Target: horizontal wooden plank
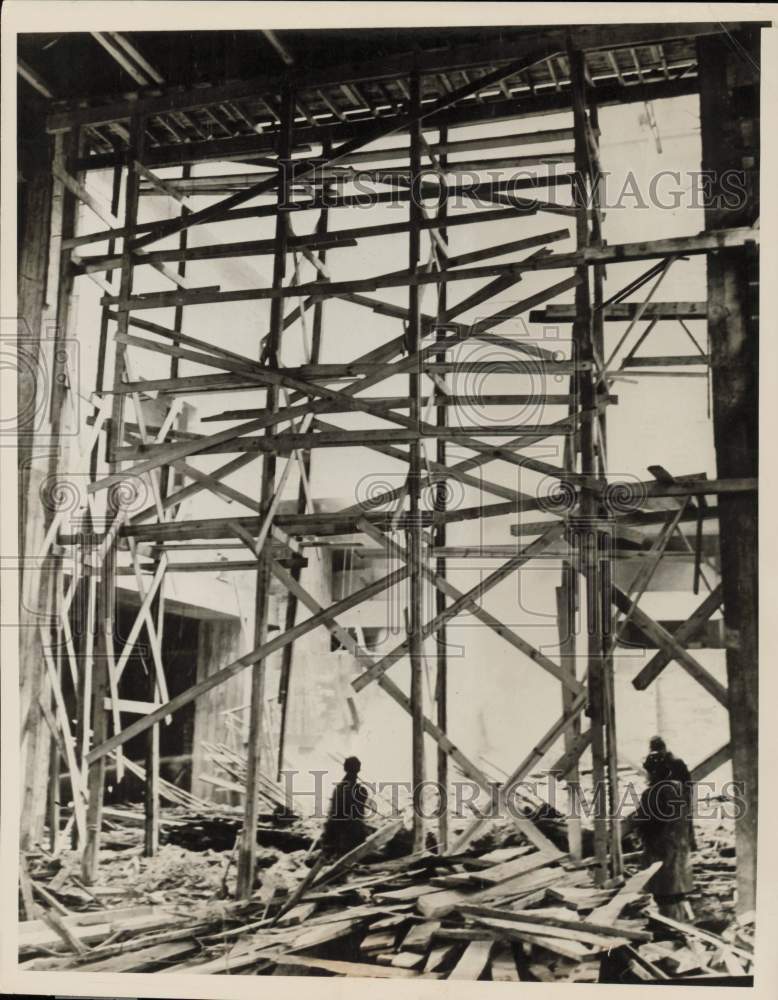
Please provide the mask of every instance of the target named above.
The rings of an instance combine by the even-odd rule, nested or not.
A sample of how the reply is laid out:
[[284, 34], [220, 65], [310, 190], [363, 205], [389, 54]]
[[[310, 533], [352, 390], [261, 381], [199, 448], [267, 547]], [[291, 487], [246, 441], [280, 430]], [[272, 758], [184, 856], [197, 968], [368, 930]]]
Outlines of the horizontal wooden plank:
[[707, 366], [710, 360], [708, 355], [697, 354], [676, 356], [669, 355], [657, 356], [632, 356], [624, 361], [621, 370], [627, 372], [635, 368], [685, 367], [696, 366]]
[[[149, 293], [131, 296], [126, 303], [127, 309], [140, 310], [168, 307], [308, 296], [334, 297], [342, 292], [373, 291], [382, 288], [435, 284], [512, 274], [517, 276], [531, 271], [561, 269], [664, 258], [670, 256], [703, 254], [759, 242], [759, 230], [747, 227], [705, 232], [696, 235], [632, 243], [589, 247], [568, 254], [553, 254], [517, 264], [495, 264], [458, 270], [414, 273], [403, 271], [380, 275], [370, 278], [336, 282], [312, 282], [294, 286], [258, 288], [221, 292], [194, 289]], [[122, 304], [120, 296], [106, 295], [100, 300], [103, 306]]]
[[[612, 303], [602, 309], [602, 318], [607, 322], [626, 322], [634, 318], [641, 306], [643, 320], [666, 319], [707, 320], [707, 302], [683, 301], [675, 302], [651, 302], [647, 303], [627, 302]], [[575, 321], [575, 306], [571, 304], [550, 304], [543, 309], [532, 311], [529, 316], [530, 322], [565, 323]]]

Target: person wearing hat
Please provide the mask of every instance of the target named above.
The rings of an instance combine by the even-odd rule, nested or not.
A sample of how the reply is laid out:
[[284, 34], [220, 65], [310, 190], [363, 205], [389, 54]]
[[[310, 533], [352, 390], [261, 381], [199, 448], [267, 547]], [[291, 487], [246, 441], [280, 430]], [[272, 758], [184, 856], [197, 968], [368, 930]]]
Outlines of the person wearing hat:
[[651, 738], [649, 744], [649, 754], [663, 754], [669, 765], [671, 779], [680, 782], [686, 798], [689, 833], [690, 850], [696, 852], [697, 848], [693, 822], [694, 806], [694, 783], [686, 762], [668, 750], [664, 739], [657, 735]]
[[346, 854], [364, 841], [369, 833], [368, 827], [364, 821], [367, 809], [368, 791], [357, 779], [362, 764], [356, 756], [349, 756], [344, 761], [344, 776], [334, 789], [327, 818], [322, 835], [322, 849], [333, 859]]
[[646, 868], [660, 860], [662, 866], [653, 874], [645, 888], [654, 895], [660, 914], [676, 919], [689, 918], [689, 905], [686, 897], [694, 888], [690, 859], [689, 819], [687, 795], [680, 781], [672, 778], [671, 762], [666, 750], [653, 750], [645, 760], [644, 766], [648, 776], [648, 785], [641, 796], [640, 803], [634, 815], [635, 827], [642, 838]]

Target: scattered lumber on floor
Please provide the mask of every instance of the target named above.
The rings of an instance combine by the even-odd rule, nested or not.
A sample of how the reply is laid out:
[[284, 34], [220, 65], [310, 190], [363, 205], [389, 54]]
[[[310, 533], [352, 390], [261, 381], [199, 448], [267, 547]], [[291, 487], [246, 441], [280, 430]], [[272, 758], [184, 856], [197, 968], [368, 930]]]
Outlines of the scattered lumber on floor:
[[[360, 847], [334, 862], [315, 851], [269, 851], [250, 901], [239, 902], [197, 889], [197, 872], [229, 869], [230, 854], [188, 852], [167, 844], [154, 861], [139, 858], [141, 828], [129, 826], [137, 847], [108, 852], [124, 875], [128, 901], [141, 878], [141, 864], [155, 864], [157, 890], [136, 898], [135, 905], [104, 905], [102, 900], [118, 901], [110, 884], [83, 886], [67, 850], [57, 860], [44, 852], [25, 856], [22, 916], [34, 894], [36, 917], [20, 924], [19, 953], [23, 969], [36, 971], [177, 972], [196, 974], [313, 975], [470, 980], [602, 982], [715, 981], [727, 976], [746, 982], [753, 973], [754, 914], [726, 921], [715, 908], [720, 898], [713, 894], [708, 911], [694, 898], [700, 913], [698, 924], [672, 920], [659, 913], [645, 887], [656, 866], [641, 869], [639, 856], [630, 857], [626, 878], [596, 888], [590, 864], [572, 861], [565, 853], [516, 842], [496, 846], [493, 834], [454, 855], [420, 852], [399, 858], [383, 855], [404, 824], [396, 819], [383, 822]], [[728, 859], [729, 841], [724, 837], [704, 842], [695, 867], [707, 872], [717, 862], [716, 844]], [[186, 823], [188, 813], [178, 806], [169, 819]], [[729, 868], [715, 878], [735, 880]]]

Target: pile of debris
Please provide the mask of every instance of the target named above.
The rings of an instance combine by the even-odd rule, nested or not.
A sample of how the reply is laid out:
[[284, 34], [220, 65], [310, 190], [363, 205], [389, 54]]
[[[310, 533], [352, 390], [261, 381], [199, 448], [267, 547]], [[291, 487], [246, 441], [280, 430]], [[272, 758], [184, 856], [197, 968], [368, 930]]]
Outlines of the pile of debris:
[[261, 886], [249, 902], [189, 898], [186, 904], [145, 902], [114, 910], [97, 909], [97, 896], [78, 911], [66, 907], [53, 879], [45, 886], [32, 866], [27, 877], [27, 904], [35, 917], [20, 924], [20, 961], [26, 970], [173, 971], [195, 974], [320, 974], [390, 978], [448, 978], [468, 980], [614, 982], [668, 981], [705, 983], [749, 981], [753, 962], [752, 921], [733, 922], [723, 934], [660, 916], [644, 888], [654, 869], [635, 870], [617, 885], [594, 886], [590, 861], [576, 863], [555, 847], [539, 849], [527, 843], [489, 849], [473, 846], [458, 855], [423, 853], [389, 860], [381, 853], [402, 830], [401, 818], [382, 825], [365, 843], [330, 866], [312, 851], [282, 855], [260, 873]]

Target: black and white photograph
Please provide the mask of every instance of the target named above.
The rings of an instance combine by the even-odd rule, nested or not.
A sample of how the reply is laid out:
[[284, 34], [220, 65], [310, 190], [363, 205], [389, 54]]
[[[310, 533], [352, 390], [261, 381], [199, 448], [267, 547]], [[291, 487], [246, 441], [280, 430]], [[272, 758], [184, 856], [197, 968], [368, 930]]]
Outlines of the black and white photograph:
[[775, 4], [116, 3], [11, 0], [3, 9], [3, 304], [0, 314], [3, 641], [2, 984], [9, 994], [254, 997], [260, 976], [286, 997], [310, 990], [412, 989], [414, 996], [604, 986], [743, 987], [753, 996], [775, 996], [775, 789], [770, 784], [776, 679], [767, 645], [776, 592], [769, 493], [776, 343], [759, 343], [760, 314], [775, 327]]

